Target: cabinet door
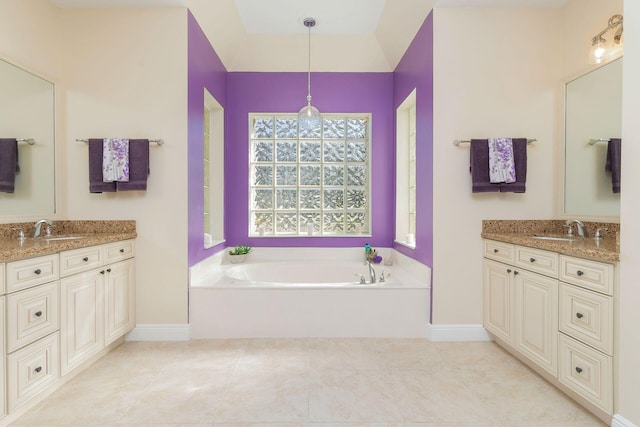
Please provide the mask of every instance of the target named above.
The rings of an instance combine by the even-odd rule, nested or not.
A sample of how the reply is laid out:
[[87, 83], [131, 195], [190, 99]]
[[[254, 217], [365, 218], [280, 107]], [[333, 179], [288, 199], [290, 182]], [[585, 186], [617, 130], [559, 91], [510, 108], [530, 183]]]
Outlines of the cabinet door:
[[104, 270], [100, 269], [87, 272], [68, 277], [61, 281], [61, 360], [62, 374], [64, 375], [101, 350], [104, 346]]
[[106, 345], [107, 345], [128, 332], [135, 326], [135, 264], [133, 259], [129, 259], [112, 265], [107, 267], [105, 300], [106, 318]]
[[484, 326], [487, 330], [508, 343], [512, 342], [513, 331], [512, 300], [512, 288], [511, 284], [513, 267], [497, 262], [485, 259], [483, 270], [483, 314]]
[[556, 376], [557, 371], [558, 294], [558, 280], [523, 270], [516, 269], [514, 273], [515, 311], [516, 324], [515, 343], [516, 348], [537, 364]]

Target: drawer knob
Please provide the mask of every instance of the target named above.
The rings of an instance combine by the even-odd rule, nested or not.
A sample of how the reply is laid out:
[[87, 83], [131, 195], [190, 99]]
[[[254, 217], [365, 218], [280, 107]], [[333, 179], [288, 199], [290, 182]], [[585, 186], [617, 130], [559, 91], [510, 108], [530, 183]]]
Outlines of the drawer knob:
[[584, 272], [580, 270], [578, 270], [576, 274], [579, 276], [585, 275], [584, 274]]
[[510, 273], [513, 271], [510, 269], [505, 270], [508, 272], [506, 273]]
[[33, 370], [37, 373], [41, 372], [42, 371], [42, 367], [38, 366], [40, 367], [38, 367]]
[[42, 270], [41, 272], [41, 269], [37, 269], [33, 272], [37, 275], [41, 274]]
[[520, 273], [518, 271], [514, 271], [514, 275], [518, 275]]
[[[120, 249], [119, 251], [120, 253], [124, 253], [126, 251], [124, 249]], [[497, 252], [497, 248], [496, 250], [493, 251]]]
[[88, 262], [89, 258], [88, 257], [84, 257], [83, 260], [84, 262]]
[[106, 271], [102, 270], [101, 269], [100, 274], [104, 275], [106, 273], [104, 272]]
[[498, 253], [500, 251], [498, 249], [494, 249], [493, 251], [494, 253]]
[[111, 268], [109, 268], [105, 271], [110, 272], [112, 271]]
[[41, 317], [43, 313], [41, 312], [43, 311], [37, 311], [35, 314], [36, 317]]
[[583, 317], [583, 314], [578, 312], [577, 314], [576, 312], [576, 317], [580, 319]]
[[583, 370], [582, 368], [578, 367], [575, 368], [575, 369], [577, 373], [581, 373]]
[[536, 261], [535, 258], [531, 257], [533, 258], [530, 258], [530, 262], [532, 263]]

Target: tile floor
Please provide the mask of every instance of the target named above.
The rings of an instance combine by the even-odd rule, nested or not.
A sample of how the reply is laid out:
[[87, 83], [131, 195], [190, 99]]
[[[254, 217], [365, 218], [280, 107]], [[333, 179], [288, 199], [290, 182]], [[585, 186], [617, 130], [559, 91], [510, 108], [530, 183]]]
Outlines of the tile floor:
[[571, 400], [493, 343], [435, 343], [424, 340], [388, 339], [252, 339], [248, 340], [208, 340], [173, 343], [128, 342], [119, 347], [72, 380], [12, 425], [19, 426], [195, 425], [200, 426], [336, 426], [511, 427], [585, 427], [604, 426]]

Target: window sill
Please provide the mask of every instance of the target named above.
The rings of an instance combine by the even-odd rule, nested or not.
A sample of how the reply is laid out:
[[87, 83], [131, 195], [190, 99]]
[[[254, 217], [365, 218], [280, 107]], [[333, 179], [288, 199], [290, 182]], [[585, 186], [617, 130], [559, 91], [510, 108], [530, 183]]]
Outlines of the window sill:
[[411, 244], [408, 243], [403, 241], [394, 240], [394, 244], [395, 243], [408, 248], [411, 249], [415, 250], [416, 246], [415, 247], [415, 243]]
[[204, 243], [204, 249], [208, 249], [221, 244], [225, 243], [226, 241], [224, 238], [223, 240], [219, 240], [213, 241], [210, 243]]

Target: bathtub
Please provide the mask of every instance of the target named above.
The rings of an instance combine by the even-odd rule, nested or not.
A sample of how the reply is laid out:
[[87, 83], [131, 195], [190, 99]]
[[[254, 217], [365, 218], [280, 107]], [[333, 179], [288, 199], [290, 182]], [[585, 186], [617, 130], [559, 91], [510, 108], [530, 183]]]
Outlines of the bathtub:
[[257, 248], [251, 253], [250, 261], [245, 264], [228, 264], [222, 252], [190, 268], [190, 338], [312, 337], [425, 337], [429, 318], [430, 298], [430, 269], [423, 265], [391, 249], [386, 249], [386, 256], [393, 254], [394, 266], [375, 265], [374, 269], [379, 279], [384, 270], [385, 282], [361, 284], [359, 275], [363, 275], [369, 283], [369, 270], [362, 260], [362, 250], [358, 248], [330, 249], [304, 248]]

